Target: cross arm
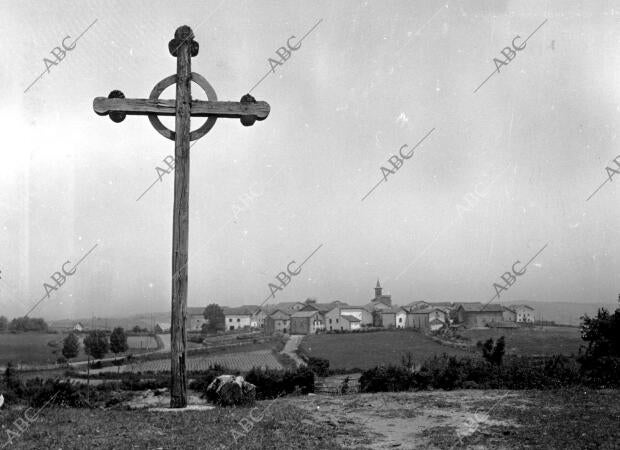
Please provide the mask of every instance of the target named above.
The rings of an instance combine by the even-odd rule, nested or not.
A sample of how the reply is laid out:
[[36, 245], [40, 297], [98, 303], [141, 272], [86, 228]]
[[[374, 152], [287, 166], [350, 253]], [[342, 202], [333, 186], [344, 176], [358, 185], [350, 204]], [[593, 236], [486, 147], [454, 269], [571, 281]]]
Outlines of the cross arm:
[[[96, 113], [103, 116], [112, 113], [123, 113], [129, 115], [144, 115], [153, 114], [165, 116], [176, 116], [176, 100], [158, 100], [96, 97], [93, 102], [93, 108]], [[265, 101], [251, 102], [213, 101], [192, 100], [190, 110], [191, 116], [198, 117], [247, 118], [253, 117], [260, 121], [266, 119], [270, 111], [270, 105]]]

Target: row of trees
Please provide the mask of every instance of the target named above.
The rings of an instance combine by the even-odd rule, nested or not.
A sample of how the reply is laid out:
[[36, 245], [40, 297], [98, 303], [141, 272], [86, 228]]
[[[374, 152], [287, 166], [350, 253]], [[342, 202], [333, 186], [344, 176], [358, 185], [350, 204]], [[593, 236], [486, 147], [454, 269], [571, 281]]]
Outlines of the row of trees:
[[10, 323], [5, 316], [0, 316], [0, 332], [4, 332], [8, 331], [15, 332], [37, 331], [44, 332], [48, 332], [48, 326], [46, 322], [41, 318], [32, 318], [26, 317], [14, 318]]
[[[90, 357], [94, 359], [101, 359], [110, 351], [116, 355], [128, 351], [127, 335], [122, 327], [116, 327], [109, 336], [107, 332], [100, 330], [91, 331], [84, 339], [84, 352]], [[74, 333], [70, 333], [63, 341], [63, 346], [62, 353], [65, 358], [69, 360], [78, 356], [80, 350], [79, 339]]]

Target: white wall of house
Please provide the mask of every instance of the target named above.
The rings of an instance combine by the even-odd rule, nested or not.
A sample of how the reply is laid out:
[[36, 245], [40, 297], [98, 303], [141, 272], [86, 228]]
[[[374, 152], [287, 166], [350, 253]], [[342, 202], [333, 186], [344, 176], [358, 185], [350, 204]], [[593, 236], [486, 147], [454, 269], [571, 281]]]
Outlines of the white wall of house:
[[354, 330], [361, 329], [361, 322], [352, 322], [354, 321], [350, 322], [350, 330]]
[[349, 315], [355, 317], [359, 320], [361, 321], [363, 320], [362, 313], [361, 309], [353, 308], [351, 309], [343, 308], [339, 311], [341, 315]]
[[225, 330], [229, 330], [240, 329], [246, 327], [251, 327], [251, 315], [232, 315], [225, 315]]
[[515, 309], [516, 317], [516, 321], [522, 323], [533, 323], [535, 320], [534, 311], [524, 307], [518, 307], [516, 308]]
[[396, 315], [396, 325], [395, 323], [396, 328], [405, 328], [406, 326], [406, 320], [407, 316], [406, 312], [401, 310], [402, 311], [397, 312]]

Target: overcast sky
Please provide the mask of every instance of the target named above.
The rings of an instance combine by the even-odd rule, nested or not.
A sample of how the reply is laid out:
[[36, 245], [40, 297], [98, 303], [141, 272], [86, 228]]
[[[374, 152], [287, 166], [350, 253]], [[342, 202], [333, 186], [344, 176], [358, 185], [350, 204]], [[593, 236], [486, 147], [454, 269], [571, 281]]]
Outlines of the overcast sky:
[[[612, 2], [560, 1], [400, 1], [238, 2], [221, 0], [188, 2], [1, 2], [0, 119], [4, 129], [0, 168], [0, 303], [3, 315], [22, 315], [46, 294], [43, 285], [67, 261], [75, 263], [95, 246], [70, 278], [41, 303], [32, 315], [51, 318], [159, 312], [170, 308], [173, 175], [165, 175], [139, 201], [135, 201], [157, 178], [156, 167], [174, 151], [174, 143], [158, 134], [145, 116], [131, 116], [119, 124], [93, 113], [92, 99], [119, 88], [127, 97], [147, 98], [155, 83], [176, 72], [176, 62], [167, 48], [177, 26], [191, 25], [201, 48], [191, 67], [212, 84], [220, 100], [240, 100], [270, 69], [268, 59], [293, 36], [292, 44], [318, 24], [293, 54], [251, 92], [272, 106], [268, 119], [246, 128], [238, 120], [222, 119], [190, 149], [189, 306], [259, 304], [270, 294], [268, 284], [294, 259], [298, 265], [316, 250], [297, 276], [268, 302], [304, 300], [308, 297], [362, 304], [370, 300], [377, 277], [398, 305], [417, 300], [486, 302], [496, 294], [493, 285], [518, 259], [517, 270], [543, 249], [498, 301], [613, 302], [619, 292], [620, 216], [616, 178], [586, 200], [607, 176], [605, 169], [620, 152], [616, 139], [620, 126], [620, 27]], [[386, 160], [407, 143], [409, 150], [433, 129], [409, 160], [361, 200], [383, 178], [381, 167], [392, 168]], [[496, 67], [492, 60], [515, 39], [518, 45], [542, 24], [519, 53], [473, 93]], [[68, 36], [67, 45], [91, 25], [64, 59], [46, 71], [45, 57]], [[194, 83], [193, 97], [207, 99]], [[160, 98], [175, 98], [171, 87]], [[191, 126], [196, 129], [205, 119], [196, 118]], [[243, 207], [244, 194], [254, 199]], [[163, 121], [173, 128], [173, 117]]]

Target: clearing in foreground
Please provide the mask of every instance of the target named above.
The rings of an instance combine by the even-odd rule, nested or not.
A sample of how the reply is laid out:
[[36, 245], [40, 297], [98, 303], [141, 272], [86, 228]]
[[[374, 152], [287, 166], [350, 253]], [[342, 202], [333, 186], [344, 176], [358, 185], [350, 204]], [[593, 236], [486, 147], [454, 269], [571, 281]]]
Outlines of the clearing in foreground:
[[[45, 409], [27, 431], [13, 439], [12, 447], [20, 449], [79, 448], [101, 449], [116, 448], [217, 449], [233, 448], [252, 449], [276, 448], [281, 449], [451, 449], [484, 448], [520, 449], [525, 448], [548, 449], [616, 448], [620, 438], [620, 390], [584, 390], [559, 391], [484, 391], [472, 390], [348, 395], [340, 397], [313, 395], [258, 402], [255, 408], [217, 408], [209, 411], [161, 412], [111, 409], [105, 410]], [[9, 424], [20, 416], [20, 411], [3, 412], [3, 422]]]

